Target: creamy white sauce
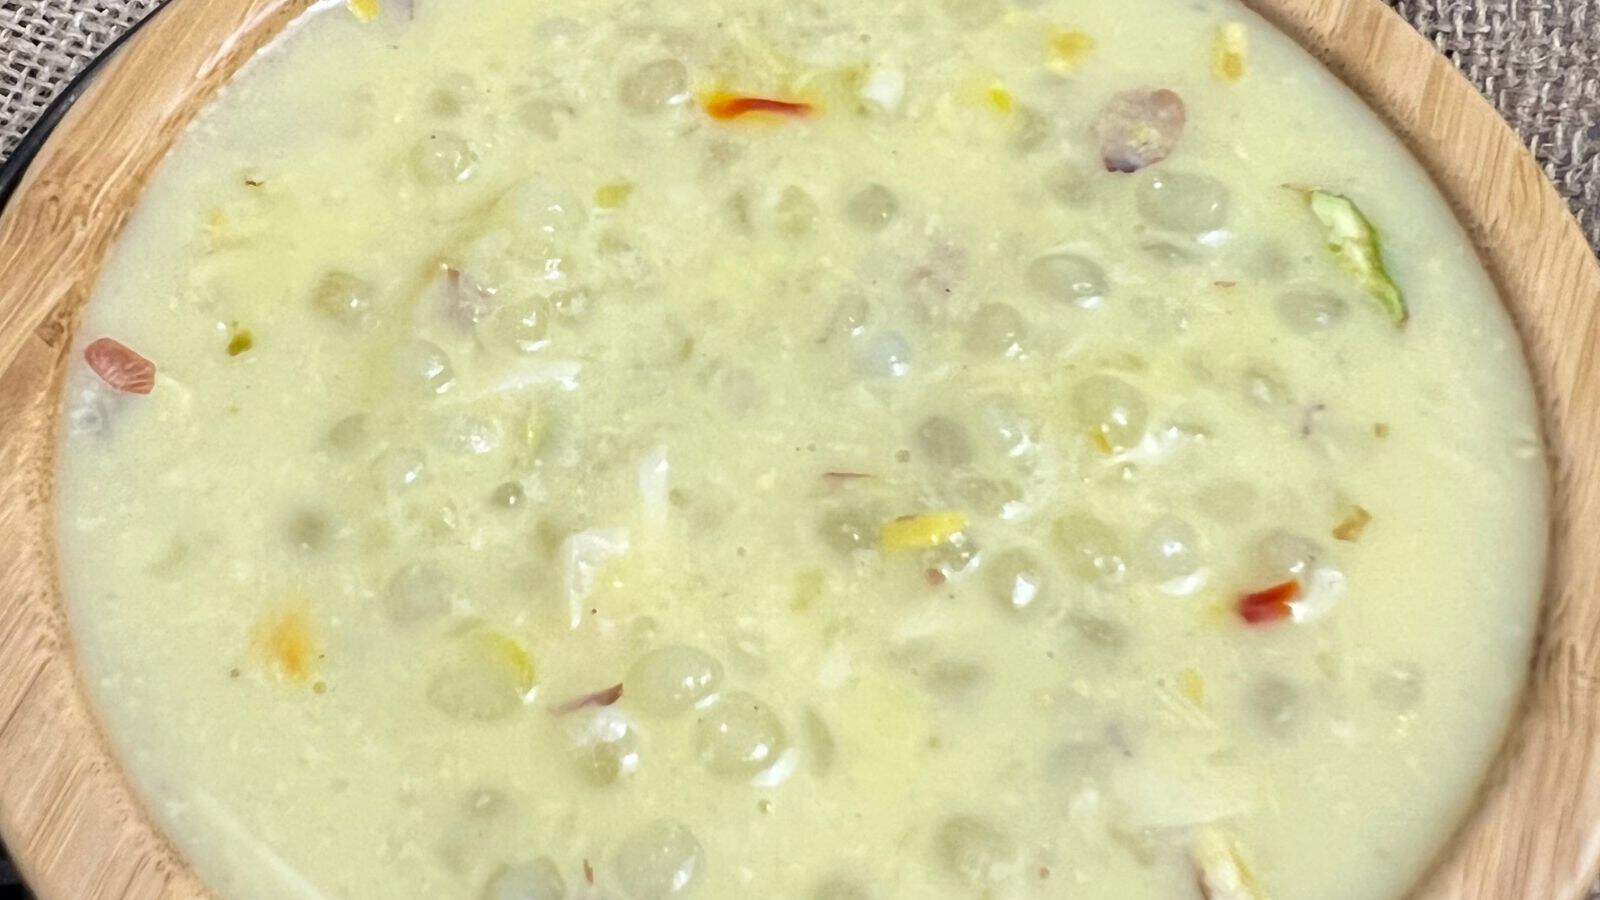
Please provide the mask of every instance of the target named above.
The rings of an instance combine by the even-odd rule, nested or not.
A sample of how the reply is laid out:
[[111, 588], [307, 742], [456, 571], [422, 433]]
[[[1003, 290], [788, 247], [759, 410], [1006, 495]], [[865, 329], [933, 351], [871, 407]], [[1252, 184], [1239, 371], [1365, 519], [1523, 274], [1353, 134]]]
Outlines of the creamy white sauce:
[[[848, 4], [423, 0], [368, 23], [324, 4], [237, 79], [176, 147], [135, 212], [89, 307], [80, 342], [110, 336], [156, 364], [149, 396], [117, 395], [80, 364], [69, 378], [61, 477], [63, 576], [84, 667], [111, 738], [155, 816], [209, 883], [228, 897], [541, 897], [564, 896], [885, 897], [1237, 897], [1343, 898], [1396, 896], [1418, 875], [1465, 811], [1524, 681], [1545, 548], [1545, 480], [1531, 388], [1514, 334], [1467, 240], [1420, 169], [1369, 112], [1302, 52], [1234, 3], [1160, 0]], [[1314, 186], [1351, 197], [1377, 228], [1412, 317], [1399, 329], [1334, 256], [1301, 194], [1283, 185]], [[1114, 93], [1157, 88], [1180, 94], [1187, 120], [1169, 158], [1130, 174], [1106, 172], [1093, 123]], [[811, 115], [708, 116], [718, 91], [811, 103]], [[1289, 580], [1301, 587], [1286, 618], [1246, 625], [1240, 598]], [[1246, 28], [1243, 78], [1213, 71], [1220, 28]]]

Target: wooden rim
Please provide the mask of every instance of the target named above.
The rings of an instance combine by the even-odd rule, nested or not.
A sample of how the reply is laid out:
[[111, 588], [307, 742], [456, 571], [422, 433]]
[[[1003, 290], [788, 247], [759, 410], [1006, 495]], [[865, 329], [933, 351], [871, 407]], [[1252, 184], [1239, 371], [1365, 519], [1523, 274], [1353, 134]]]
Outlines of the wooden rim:
[[[23, 875], [42, 898], [204, 896], [204, 887], [144, 811], [112, 754], [77, 675], [55, 575], [54, 418], [72, 328], [138, 191], [195, 112], [247, 59], [310, 3], [306, 0], [179, 0], [119, 51], [44, 143], [0, 219], [0, 496], [0, 675], [0, 829]], [[1250, 6], [1317, 56], [1383, 116], [1433, 176], [1480, 251], [1521, 334], [1541, 400], [1554, 477], [1552, 553], [1535, 656], [1519, 717], [1470, 814], [1412, 894], [1421, 897], [1582, 898], [1600, 865], [1600, 554], [1581, 544], [1579, 524], [1600, 522], [1600, 322], [1600, 267], [1559, 195], [1497, 112], [1420, 35], [1378, 0], [1247, 0]]]

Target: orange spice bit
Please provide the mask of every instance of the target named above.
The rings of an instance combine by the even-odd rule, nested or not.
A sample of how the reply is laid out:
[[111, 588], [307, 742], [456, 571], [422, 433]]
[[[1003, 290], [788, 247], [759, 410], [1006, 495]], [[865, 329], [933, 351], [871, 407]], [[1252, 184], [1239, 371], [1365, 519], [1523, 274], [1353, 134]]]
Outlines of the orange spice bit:
[[1340, 541], [1354, 542], [1359, 540], [1366, 527], [1372, 520], [1371, 514], [1361, 506], [1355, 504], [1348, 515], [1332, 529], [1332, 536]]
[[257, 629], [255, 644], [270, 665], [283, 679], [294, 682], [303, 682], [309, 677], [319, 656], [313, 636], [309, 613], [303, 604], [266, 618]]
[[1247, 594], [1240, 598], [1237, 608], [1239, 616], [1247, 623], [1253, 625], [1267, 625], [1288, 618], [1291, 613], [1290, 603], [1300, 595], [1301, 585], [1297, 580], [1289, 580], [1272, 586], [1261, 591]]
[[806, 117], [815, 111], [811, 104], [801, 101], [789, 101], [716, 92], [702, 98], [702, 107], [709, 116], [720, 121], [732, 120], [749, 114], [760, 113], [794, 117]]

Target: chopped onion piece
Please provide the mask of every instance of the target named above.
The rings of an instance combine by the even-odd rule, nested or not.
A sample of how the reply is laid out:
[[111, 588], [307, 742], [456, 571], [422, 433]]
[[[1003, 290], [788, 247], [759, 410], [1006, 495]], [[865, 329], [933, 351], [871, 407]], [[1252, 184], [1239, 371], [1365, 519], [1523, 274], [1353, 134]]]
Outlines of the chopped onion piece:
[[1164, 594], [1176, 597], [1185, 597], [1192, 596], [1204, 587], [1208, 580], [1208, 573], [1206, 569], [1200, 568], [1186, 574], [1178, 576], [1161, 583], [1158, 588]]
[[656, 446], [650, 452], [638, 466], [638, 483], [644, 514], [645, 523], [657, 531], [665, 526], [670, 510], [668, 497], [670, 485], [670, 465], [667, 458], [665, 446]]
[[1241, 858], [1235, 841], [1216, 828], [1202, 828], [1198, 833], [1191, 849], [1191, 859], [1195, 868], [1196, 884], [1204, 900], [1260, 900], [1263, 896], [1252, 874]]
[[618, 528], [586, 530], [569, 535], [563, 542], [560, 549], [564, 590], [569, 608], [571, 628], [576, 628], [582, 623], [584, 602], [596, 586], [601, 570], [605, 564], [626, 554], [630, 546], [626, 529]]
[[1334, 608], [1347, 592], [1346, 577], [1340, 570], [1326, 566], [1317, 566], [1306, 575], [1304, 588], [1299, 599], [1288, 603], [1294, 622], [1303, 624], [1314, 621], [1324, 616]]
[[486, 396], [516, 393], [547, 384], [555, 384], [565, 391], [575, 391], [579, 386], [580, 362], [576, 360], [552, 360], [548, 361], [529, 361], [519, 365], [503, 378], [490, 390], [467, 398], [471, 400], [481, 399]]
[[859, 92], [861, 100], [883, 112], [893, 113], [898, 111], [904, 100], [906, 81], [905, 73], [901, 69], [892, 67], [873, 67], [869, 72], [866, 79]]
[[1114, 770], [1110, 779], [1110, 793], [1115, 802], [1121, 823], [1132, 829], [1168, 829], [1203, 825], [1236, 816], [1248, 810], [1250, 806], [1237, 774], [1226, 768], [1168, 759], [1147, 761], [1139, 765], [1121, 765]]
[[794, 747], [789, 747], [782, 751], [774, 763], [754, 776], [750, 782], [753, 786], [765, 788], [777, 787], [787, 781], [797, 770], [800, 756], [799, 750]]

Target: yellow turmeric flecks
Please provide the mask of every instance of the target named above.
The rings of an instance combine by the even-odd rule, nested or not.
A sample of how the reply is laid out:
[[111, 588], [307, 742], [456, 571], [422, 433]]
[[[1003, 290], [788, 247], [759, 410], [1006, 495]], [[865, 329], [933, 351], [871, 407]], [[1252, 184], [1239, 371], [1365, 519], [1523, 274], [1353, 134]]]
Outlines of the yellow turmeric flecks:
[[1178, 673], [1177, 680], [1178, 692], [1190, 703], [1196, 707], [1203, 709], [1206, 705], [1206, 687], [1203, 677], [1194, 668], [1185, 668]]
[[902, 516], [883, 525], [881, 537], [882, 548], [887, 551], [895, 551], [933, 548], [948, 542], [967, 526], [967, 516], [957, 512], [941, 512], [920, 515]]
[[1239, 23], [1226, 23], [1219, 28], [1214, 36], [1212, 48], [1212, 71], [1215, 76], [1228, 83], [1236, 83], [1242, 79], [1246, 73], [1247, 33], [1243, 25]]
[[1066, 75], [1075, 73], [1096, 47], [1094, 39], [1084, 32], [1073, 30], [1054, 30], [1048, 38], [1048, 67], [1058, 74]]
[[602, 209], [614, 209], [620, 207], [629, 197], [633, 190], [633, 185], [625, 182], [619, 182], [604, 185], [598, 188], [595, 193], [595, 207]]
[[1015, 109], [1015, 98], [1004, 86], [996, 84], [989, 87], [986, 93], [986, 101], [993, 110], [1002, 115], [1010, 115]]
[[486, 662], [494, 662], [504, 667], [519, 694], [527, 694], [537, 684], [537, 672], [531, 657], [515, 639], [497, 631], [487, 631], [476, 636]]

